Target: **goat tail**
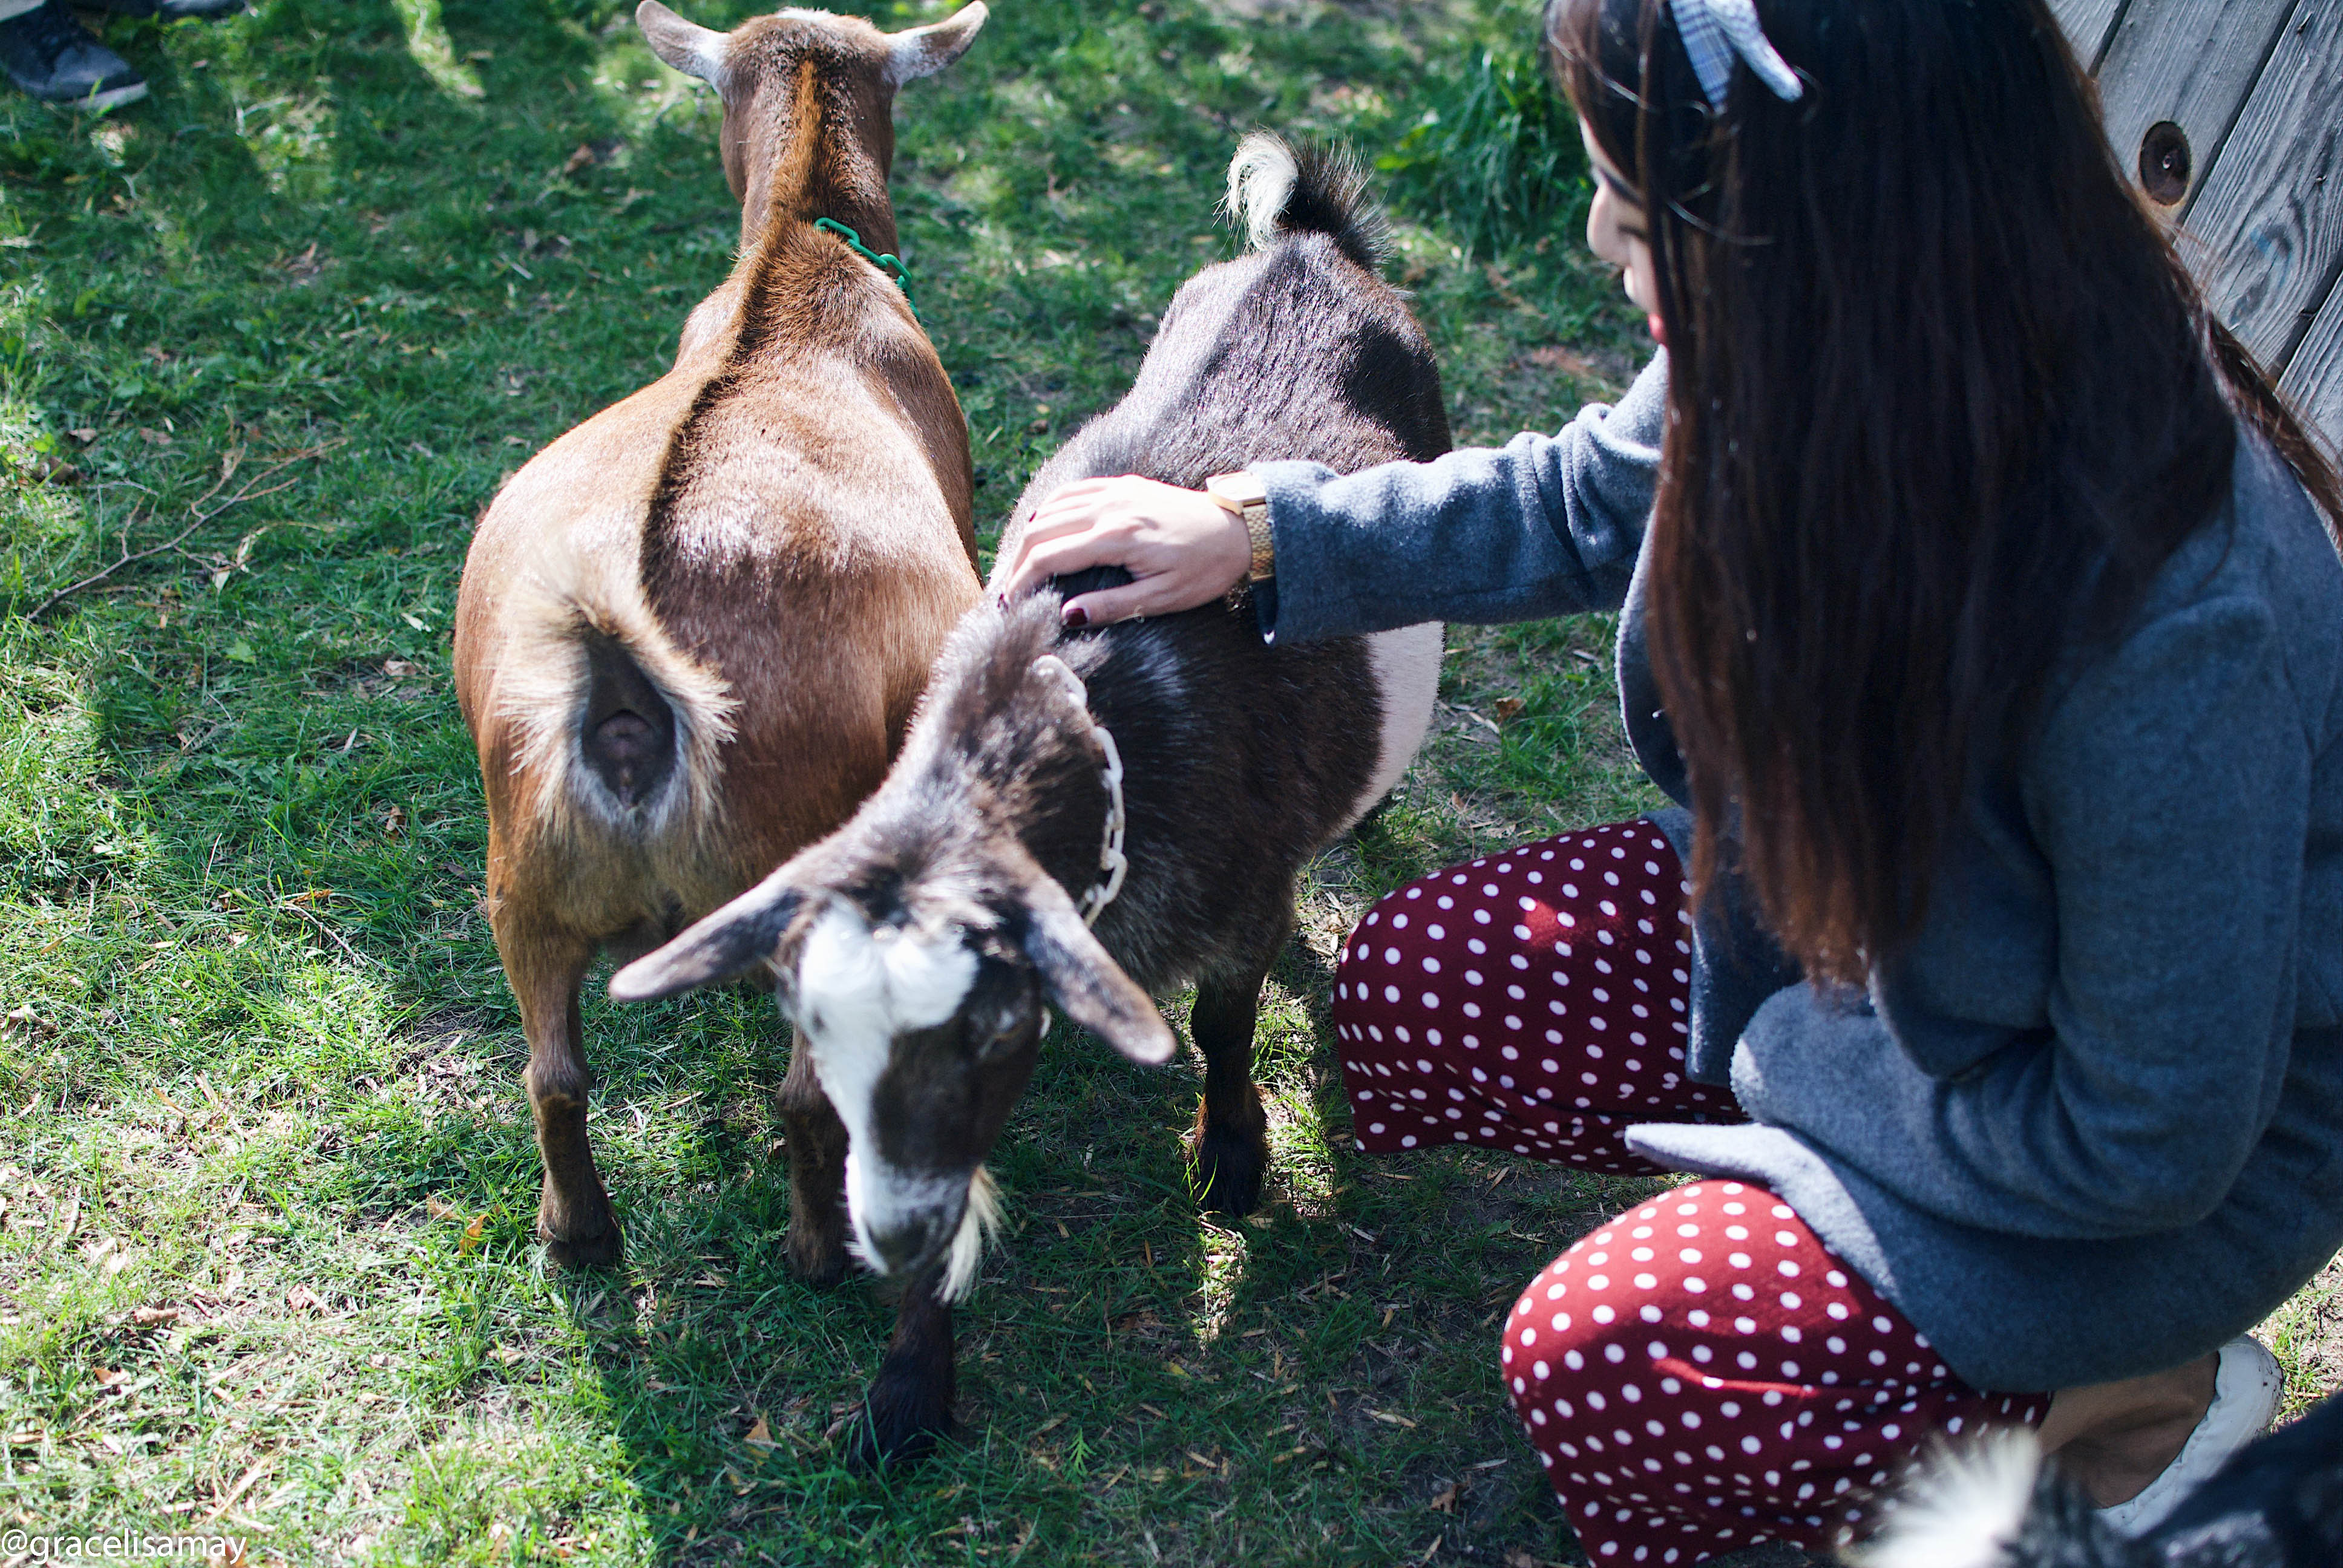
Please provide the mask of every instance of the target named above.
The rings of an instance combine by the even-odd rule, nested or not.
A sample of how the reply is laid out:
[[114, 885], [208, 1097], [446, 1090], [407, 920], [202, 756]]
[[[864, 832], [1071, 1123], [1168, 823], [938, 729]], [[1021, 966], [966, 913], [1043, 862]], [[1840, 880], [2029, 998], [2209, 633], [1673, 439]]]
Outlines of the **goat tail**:
[[704, 833], [718, 825], [719, 748], [730, 737], [736, 703], [724, 679], [676, 646], [648, 605], [632, 565], [583, 550], [518, 575], [502, 616], [508, 638], [497, 680], [497, 707], [515, 735], [514, 769], [532, 778], [533, 812], [538, 826], [566, 836], [588, 825], [640, 843], [685, 827]]
[[1365, 196], [1367, 175], [1357, 158], [1342, 147], [1312, 143], [1296, 145], [1273, 133], [1257, 130], [1242, 138], [1230, 167], [1224, 208], [1231, 221], [1242, 229], [1254, 250], [1265, 249], [1283, 236], [1305, 233], [1324, 234], [1352, 260], [1370, 271], [1378, 271], [1386, 253], [1389, 233], [1383, 215]]

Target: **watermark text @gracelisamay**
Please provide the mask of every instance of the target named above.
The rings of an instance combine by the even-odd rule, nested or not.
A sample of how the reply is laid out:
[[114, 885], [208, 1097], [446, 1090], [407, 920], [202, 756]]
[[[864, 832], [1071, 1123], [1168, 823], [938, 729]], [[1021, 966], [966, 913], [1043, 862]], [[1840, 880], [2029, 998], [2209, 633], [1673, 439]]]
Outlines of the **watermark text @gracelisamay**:
[[245, 1541], [240, 1537], [221, 1534], [116, 1533], [42, 1533], [15, 1528], [0, 1533], [0, 1568], [26, 1563], [107, 1562], [239, 1563], [244, 1559]]

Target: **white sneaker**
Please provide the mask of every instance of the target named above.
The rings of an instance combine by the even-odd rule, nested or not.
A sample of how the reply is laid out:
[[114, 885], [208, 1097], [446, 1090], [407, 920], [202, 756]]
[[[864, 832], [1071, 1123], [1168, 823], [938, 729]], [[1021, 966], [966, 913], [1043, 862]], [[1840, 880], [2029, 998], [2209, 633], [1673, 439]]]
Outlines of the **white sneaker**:
[[2213, 1402], [2175, 1460], [2142, 1491], [2127, 1502], [2096, 1511], [2097, 1518], [2117, 1535], [2135, 1539], [2153, 1530], [2195, 1489], [2269, 1426], [2282, 1392], [2282, 1372], [2268, 1351], [2252, 1338], [2242, 1336], [2225, 1344], [2219, 1352]]

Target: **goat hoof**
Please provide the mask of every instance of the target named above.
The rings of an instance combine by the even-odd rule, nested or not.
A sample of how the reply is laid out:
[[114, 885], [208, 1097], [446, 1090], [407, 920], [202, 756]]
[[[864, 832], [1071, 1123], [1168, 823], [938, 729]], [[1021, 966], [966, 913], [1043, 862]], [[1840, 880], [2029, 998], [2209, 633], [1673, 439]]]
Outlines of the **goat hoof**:
[[818, 1289], [827, 1289], [837, 1285], [844, 1279], [848, 1267], [848, 1255], [842, 1244], [831, 1241], [799, 1247], [793, 1234], [785, 1248], [785, 1258], [790, 1275], [800, 1282]]
[[950, 1412], [931, 1392], [912, 1388], [890, 1389], [883, 1378], [870, 1389], [865, 1406], [851, 1422], [848, 1462], [858, 1470], [871, 1471], [911, 1464], [926, 1457], [950, 1428]]
[[1265, 1139], [1239, 1131], [1207, 1124], [1197, 1143], [1193, 1181], [1201, 1208], [1238, 1219], [1251, 1212], [1259, 1203], [1270, 1161]]
[[598, 1234], [581, 1237], [558, 1237], [540, 1224], [538, 1234], [545, 1244], [547, 1261], [552, 1268], [567, 1271], [615, 1269], [622, 1256], [622, 1232], [613, 1222]]

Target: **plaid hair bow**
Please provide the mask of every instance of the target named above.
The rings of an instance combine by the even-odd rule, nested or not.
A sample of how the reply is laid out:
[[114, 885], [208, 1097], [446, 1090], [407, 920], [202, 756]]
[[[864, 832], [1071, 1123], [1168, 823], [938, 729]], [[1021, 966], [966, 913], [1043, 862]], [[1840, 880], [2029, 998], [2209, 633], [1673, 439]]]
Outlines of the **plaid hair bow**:
[[1803, 84], [1765, 35], [1754, 0], [1670, 0], [1671, 9], [1703, 92], [1714, 109], [1724, 109], [1736, 55], [1778, 97], [1788, 102], [1803, 96]]

